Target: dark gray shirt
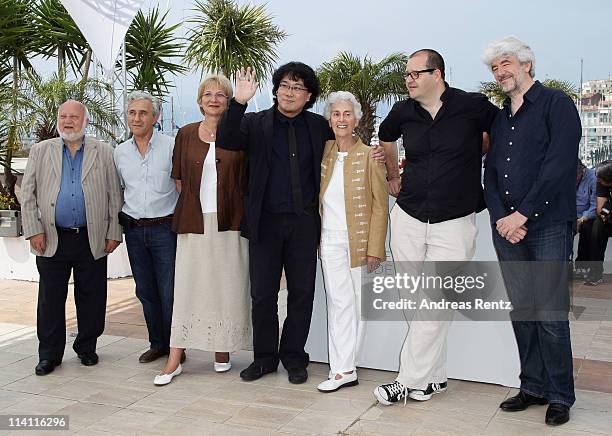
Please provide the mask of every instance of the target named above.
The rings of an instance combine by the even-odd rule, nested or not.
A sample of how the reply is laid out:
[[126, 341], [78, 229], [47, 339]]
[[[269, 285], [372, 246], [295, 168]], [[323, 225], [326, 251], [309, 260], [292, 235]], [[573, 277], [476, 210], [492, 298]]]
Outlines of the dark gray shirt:
[[307, 124], [302, 114], [293, 118], [289, 118], [275, 110], [273, 144], [269, 162], [270, 168], [264, 201], [264, 211], [271, 213], [294, 213], [294, 206], [291, 181], [292, 177], [289, 156], [288, 127], [290, 122], [294, 123], [298, 151], [300, 184], [302, 193], [303, 205], [306, 207], [314, 203], [317, 194], [313, 172], [313, 154], [311, 140]]

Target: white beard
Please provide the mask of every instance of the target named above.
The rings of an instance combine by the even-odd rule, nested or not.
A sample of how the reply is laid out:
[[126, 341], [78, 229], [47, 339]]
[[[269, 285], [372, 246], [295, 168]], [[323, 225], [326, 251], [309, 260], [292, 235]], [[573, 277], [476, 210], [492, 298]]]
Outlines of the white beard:
[[84, 126], [80, 131], [76, 132], [69, 133], [61, 131], [58, 127], [58, 132], [60, 136], [64, 141], [68, 141], [71, 142], [79, 140], [83, 138], [85, 134], [86, 126]]

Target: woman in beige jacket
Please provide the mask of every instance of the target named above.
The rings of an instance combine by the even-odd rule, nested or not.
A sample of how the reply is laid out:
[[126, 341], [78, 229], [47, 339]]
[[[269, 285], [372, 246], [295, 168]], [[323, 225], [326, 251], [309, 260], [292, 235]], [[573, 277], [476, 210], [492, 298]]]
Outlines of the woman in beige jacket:
[[320, 254], [323, 270], [327, 298], [330, 377], [318, 385], [318, 389], [323, 392], [332, 392], [341, 388], [358, 384], [355, 362], [361, 335], [360, 307], [361, 285], [361, 269], [366, 266], [370, 273], [385, 259], [385, 246], [388, 212], [388, 192], [384, 164], [378, 163], [371, 158], [372, 149], [353, 136], [353, 131], [361, 117], [361, 106], [352, 93], [341, 91], [330, 94], [324, 113], [337, 139], [327, 142], [323, 155], [319, 204], [322, 223]]

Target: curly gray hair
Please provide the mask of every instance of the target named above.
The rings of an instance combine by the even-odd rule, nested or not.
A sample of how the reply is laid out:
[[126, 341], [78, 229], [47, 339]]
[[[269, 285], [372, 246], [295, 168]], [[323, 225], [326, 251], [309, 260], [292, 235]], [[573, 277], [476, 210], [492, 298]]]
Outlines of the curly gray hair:
[[515, 56], [521, 64], [531, 63], [531, 67], [529, 73], [532, 78], [535, 76], [535, 55], [531, 48], [525, 43], [513, 36], [509, 36], [490, 43], [483, 53], [482, 60], [490, 69], [492, 61], [502, 56]]
[[362, 111], [361, 104], [357, 100], [355, 96], [351, 93], [346, 91], [336, 91], [338, 92], [333, 92], [328, 96], [324, 110], [324, 116], [328, 121], [331, 116], [331, 106], [336, 103], [343, 101], [348, 102], [352, 104], [354, 110], [354, 114], [358, 123], [362, 116]]

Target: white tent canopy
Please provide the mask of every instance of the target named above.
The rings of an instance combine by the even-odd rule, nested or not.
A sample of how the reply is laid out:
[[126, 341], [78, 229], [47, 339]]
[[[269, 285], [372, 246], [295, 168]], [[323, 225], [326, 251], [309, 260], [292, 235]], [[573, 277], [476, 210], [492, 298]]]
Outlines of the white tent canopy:
[[95, 55], [109, 77], [112, 77], [115, 62], [121, 48], [128, 29], [135, 16], [143, 4], [145, 0], [60, 0], [81, 31], [91, 47]]

